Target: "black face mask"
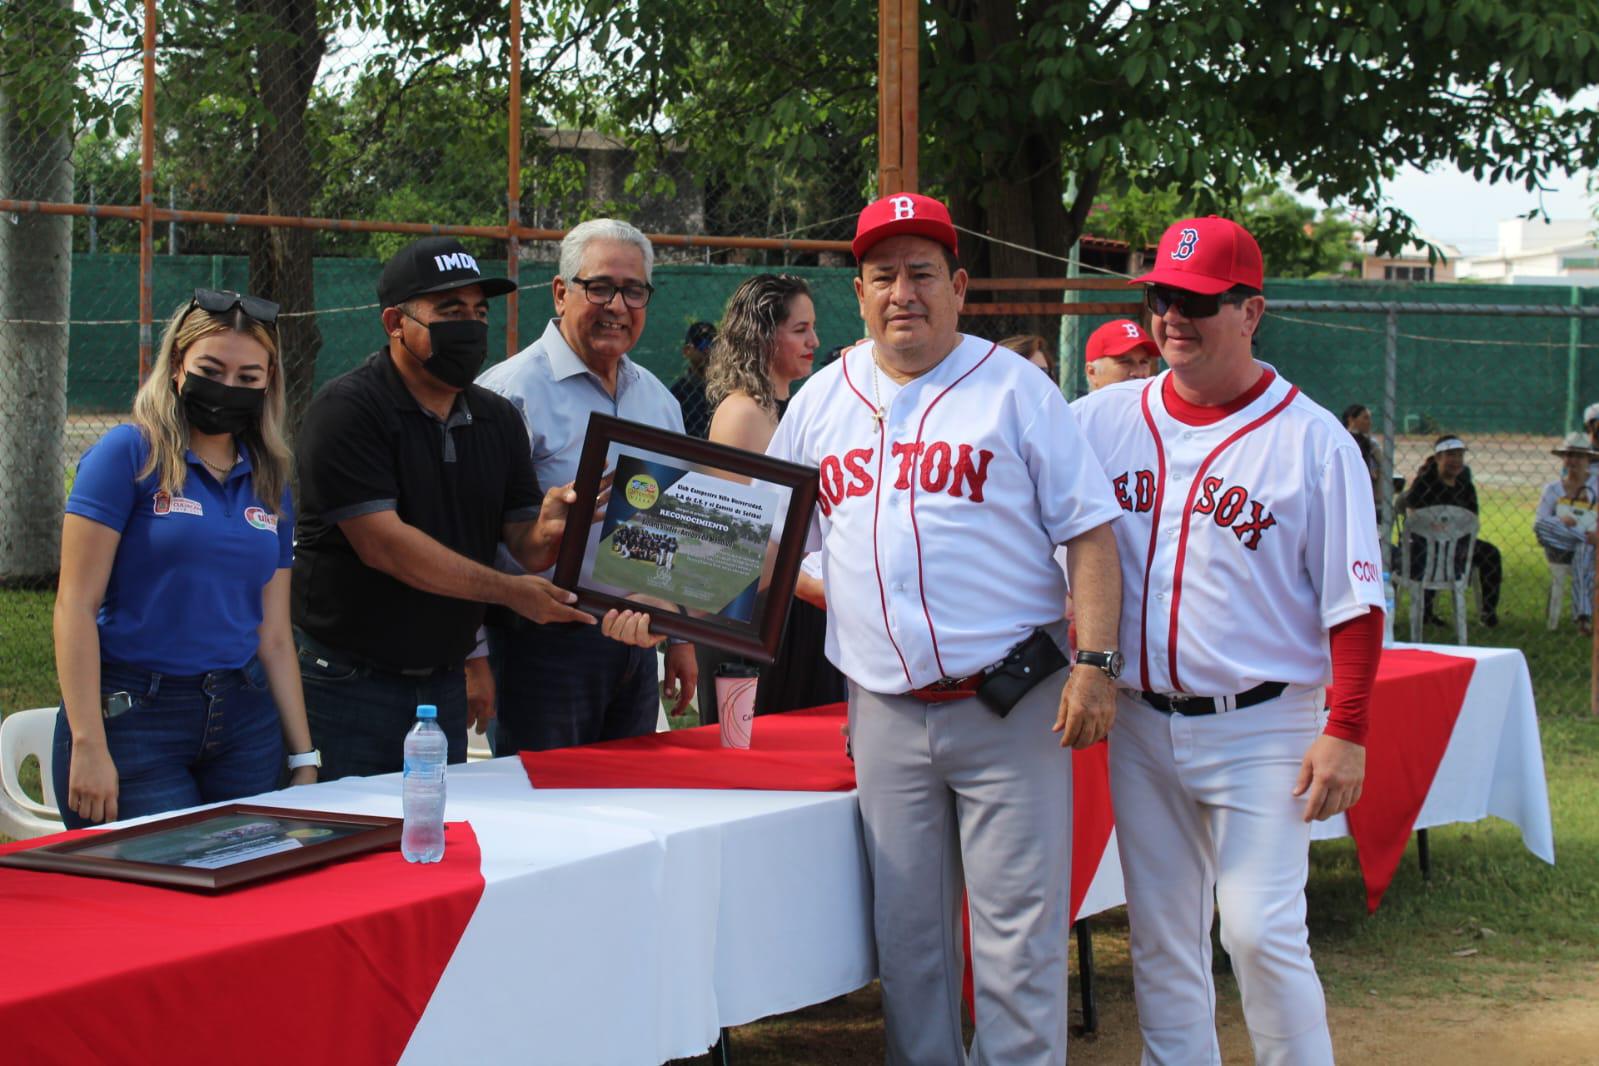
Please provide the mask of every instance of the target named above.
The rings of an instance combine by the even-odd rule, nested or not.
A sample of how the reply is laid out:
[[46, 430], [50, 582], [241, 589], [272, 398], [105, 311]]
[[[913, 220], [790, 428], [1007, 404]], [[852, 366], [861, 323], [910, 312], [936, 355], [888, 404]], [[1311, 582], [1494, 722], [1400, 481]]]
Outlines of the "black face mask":
[[488, 324], [475, 319], [459, 320], [443, 320], [425, 324], [409, 316], [427, 328], [430, 336], [432, 356], [421, 363], [423, 367], [445, 384], [455, 389], [463, 389], [474, 380], [486, 359], [488, 347]]
[[228, 386], [195, 373], [185, 375], [179, 394], [188, 423], [194, 430], [206, 434], [240, 434], [258, 426], [266, 394], [266, 388]]

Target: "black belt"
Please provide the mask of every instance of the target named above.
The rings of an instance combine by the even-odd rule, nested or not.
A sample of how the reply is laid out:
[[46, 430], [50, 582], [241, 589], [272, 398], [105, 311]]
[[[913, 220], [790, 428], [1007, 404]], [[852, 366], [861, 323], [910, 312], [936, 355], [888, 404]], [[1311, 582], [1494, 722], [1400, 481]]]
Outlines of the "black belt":
[[1203, 716], [1250, 707], [1279, 697], [1287, 689], [1287, 684], [1280, 682], [1264, 682], [1234, 697], [1182, 696], [1168, 696], [1143, 690], [1139, 695], [1143, 702], [1164, 713], [1188, 716]]
[[412, 668], [398, 668], [376, 663], [345, 651], [331, 648], [297, 628], [294, 633], [299, 649], [326, 663], [363, 670], [368, 673], [375, 673], [401, 677], [411, 680], [428, 680], [460, 668], [459, 666], [447, 666]]

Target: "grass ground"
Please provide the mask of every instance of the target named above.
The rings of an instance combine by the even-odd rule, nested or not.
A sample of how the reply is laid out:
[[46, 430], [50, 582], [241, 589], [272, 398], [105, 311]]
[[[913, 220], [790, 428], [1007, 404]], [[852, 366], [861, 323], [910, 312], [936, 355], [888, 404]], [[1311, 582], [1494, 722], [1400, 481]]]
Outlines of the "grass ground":
[[[1506, 571], [1501, 626], [1491, 631], [1472, 624], [1471, 643], [1519, 647], [1528, 657], [1538, 701], [1558, 860], [1552, 868], [1527, 854], [1514, 827], [1496, 820], [1432, 830], [1432, 880], [1422, 881], [1413, 854], [1402, 866], [1379, 911], [1368, 917], [1353, 847], [1347, 840], [1314, 845], [1309, 892], [1312, 944], [1327, 992], [1340, 1054], [1344, 1061], [1396, 1063], [1582, 1063], [1594, 1061], [1599, 1009], [1592, 996], [1599, 974], [1599, 720], [1589, 715], [1589, 646], [1565, 621], [1555, 634], [1543, 626], [1549, 574], [1529, 529], [1536, 491], [1512, 488], [1482, 490], [1484, 536], [1501, 547]], [[732, 1046], [740, 1066], [880, 1062], [881, 1025], [875, 988], [733, 1031]], [[0, 711], [57, 702], [50, 634], [51, 593], [0, 590]], [[1073, 1063], [1129, 1063], [1138, 1057], [1123, 911], [1095, 919], [1101, 1032], [1074, 1042]], [[1248, 1058], [1235, 987], [1225, 973], [1219, 978], [1221, 1038], [1230, 1060]], [[1448, 642], [1450, 634], [1433, 628], [1426, 638]], [[1402, 616], [1398, 636], [1409, 636]]]

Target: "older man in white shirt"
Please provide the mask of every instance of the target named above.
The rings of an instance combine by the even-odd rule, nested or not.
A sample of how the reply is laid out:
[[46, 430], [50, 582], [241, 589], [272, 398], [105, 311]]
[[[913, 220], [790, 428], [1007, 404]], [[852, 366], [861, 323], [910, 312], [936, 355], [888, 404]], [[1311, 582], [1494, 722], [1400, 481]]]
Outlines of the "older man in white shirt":
[[[653, 248], [639, 229], [616, 219], [595, 219], [573, 228], [561, 243], [559, 273], [552, 283], [555, 315], [537, 342], [481, 375], [477, 383], [508, 398], [524, 415], [539, 484], [566, 484], [575, 478], [590, 413], [597, 412], [679, 433], [684, 429], [680, 404], [663, 383], [628, 357], [643, 331], [652, 287]], [[578, 625], [542, 625], [497, 613], [487, 626], [491, 653], [498, 666], [497, 754], [562, 747], [653, 732], [658, 718], [656, 651], [623, 644]], [[695, 690], [697, 667], [693, 645], [671, 642], [666, 651], [666, 688], [683, 708]]]

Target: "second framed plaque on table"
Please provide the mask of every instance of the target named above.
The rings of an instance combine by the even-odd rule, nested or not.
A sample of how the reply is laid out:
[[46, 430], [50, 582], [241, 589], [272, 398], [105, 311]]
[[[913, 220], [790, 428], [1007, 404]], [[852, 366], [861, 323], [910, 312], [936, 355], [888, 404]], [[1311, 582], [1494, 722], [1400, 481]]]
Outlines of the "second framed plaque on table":
[[[804, 552], [804, 544], [817, 494], [817, 470], [596, 413], [590, 419], [575, 484], [578, 501], [572, 507], [555, 572], [555, 584], [576, 592], [580, 608], [601, 612], [613, 608], [647, 611], [653, 632], [718, 647], [767, 663], [775, 657]], [[595, 508], [604, 475], [612, 475], [610, 494]]]

